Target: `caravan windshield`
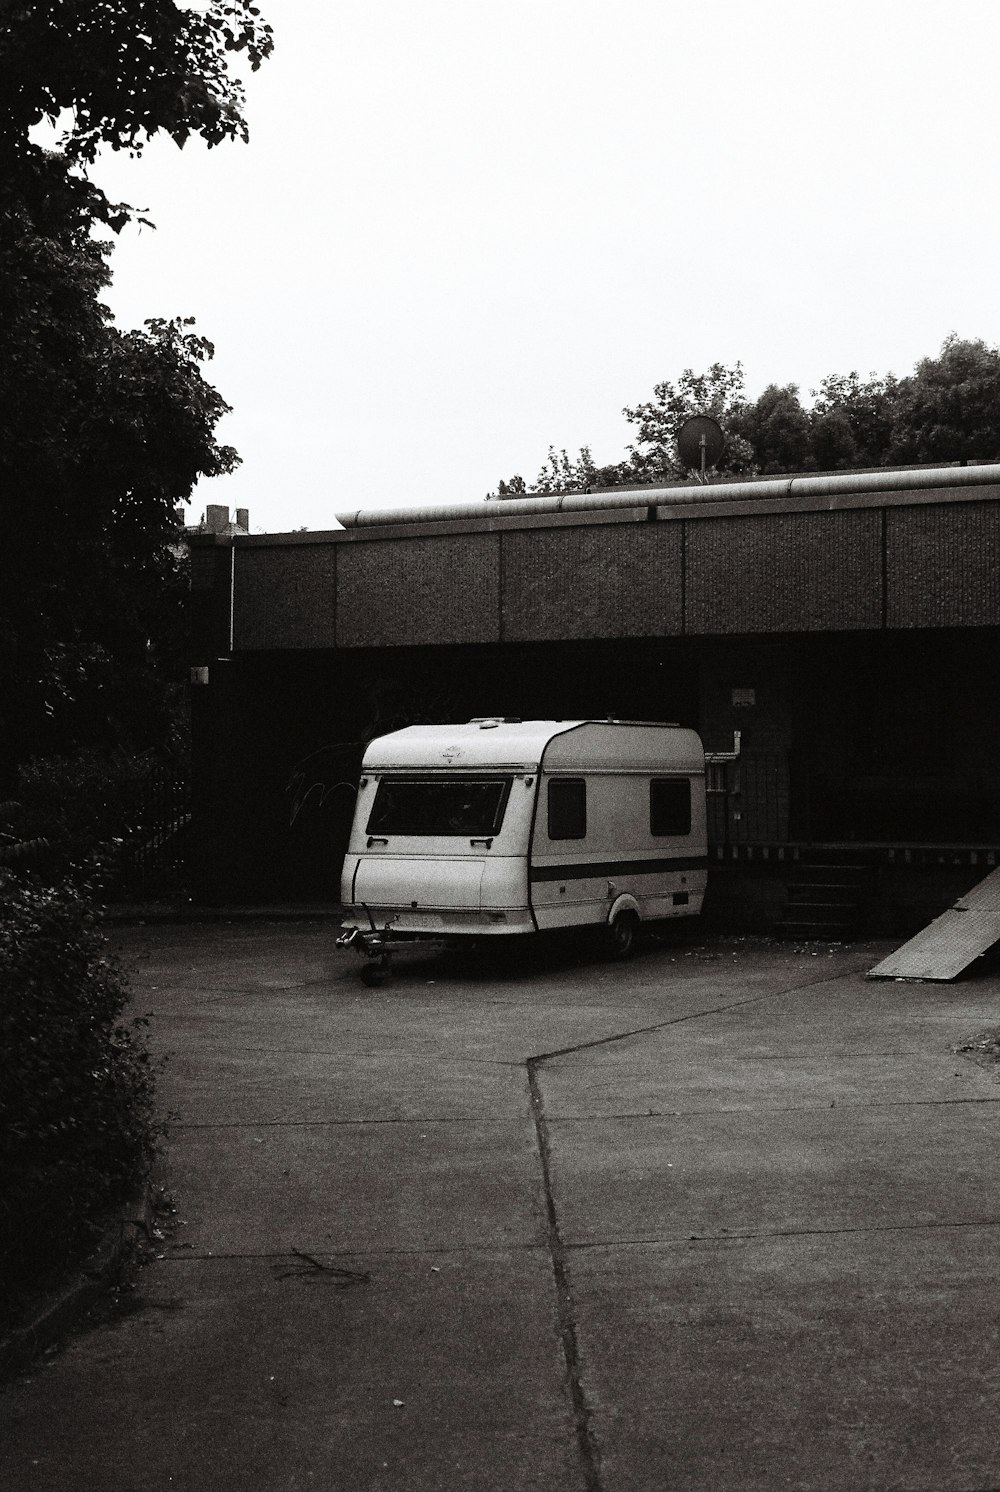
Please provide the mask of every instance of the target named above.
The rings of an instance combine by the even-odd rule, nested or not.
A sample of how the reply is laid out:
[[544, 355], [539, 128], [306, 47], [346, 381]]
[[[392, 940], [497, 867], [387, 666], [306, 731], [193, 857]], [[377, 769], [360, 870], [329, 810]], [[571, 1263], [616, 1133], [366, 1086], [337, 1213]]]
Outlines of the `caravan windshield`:
[[512, 778], [476, 778], [455, 776], [428, 778], [406, 777], [386, 777], [380, 781], [366, 830], [369, 835], [384, 835], [489, 837], [498, 833], [502, 823]]

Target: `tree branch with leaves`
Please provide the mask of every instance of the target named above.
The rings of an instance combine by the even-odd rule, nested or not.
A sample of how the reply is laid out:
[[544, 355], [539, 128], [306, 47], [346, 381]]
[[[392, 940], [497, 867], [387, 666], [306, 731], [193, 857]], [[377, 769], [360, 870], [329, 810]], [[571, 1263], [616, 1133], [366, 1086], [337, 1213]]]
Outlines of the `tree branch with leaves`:
[[[148, 140], [162, 132], [181, 145], [194, 134], [210, 145], [247, 138], [242, 83], [230, 68], [240, 58], [256, 69], [273, 48], [271, 29], [248, 0], [215, 0], [197, 9], [169, 0], [0, 0], [0, 506], [6, 539], [0, 563], [0, 721], [6, 776], [30, 752], [93, 744], [94, 731], [144, 747], [164, 728], [162, 700], [155, 706], [157, 670], [178, 666], [183, 590], [175, 514], [199, 478], [233, 470], [237, 452], [217, 442], [214, 429], [229, 407], [202, 374], [214, 348], [184, 317], [149, 321], [142, 331], [120, 331], [101, 297], [110, 282], [112, 247], [104, 229], [121, 230], [135, 210], [109, 201], [87, 174], [102, 147], [139, 154]], [[57, 148], [45, 150], [30, 133], [46, 121], [63, 129]]]

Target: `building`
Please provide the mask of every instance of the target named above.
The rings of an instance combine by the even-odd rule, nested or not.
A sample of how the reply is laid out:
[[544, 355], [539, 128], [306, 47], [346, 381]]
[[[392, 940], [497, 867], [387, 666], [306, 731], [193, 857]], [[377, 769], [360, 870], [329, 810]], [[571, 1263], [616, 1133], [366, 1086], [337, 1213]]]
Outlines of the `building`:
[[548, 717], [599, 716], [678, 721], [698, 728], [710, 753], [740, 755], [712, 769], [714, 916], [733, 926], [767, 927], [781, 917], [798, 869], [823, 855], [864, 868], [866, 916], [871, 927], [901, 933], [946, 904], [994, 864], [1000, 847], [1000, 708], [992, 667], [1000, 637], [1000, 466], [984, 465], [780, 478], [515, 500], [493, 505], [343, 515], [343, 530], [257, 536], [228, 532], [191, 535], [198, 676], [208, 682], [193, 695], [200, 898], [335, 898], [362, 745], [370, 737], [403, 724], [493, 714]]

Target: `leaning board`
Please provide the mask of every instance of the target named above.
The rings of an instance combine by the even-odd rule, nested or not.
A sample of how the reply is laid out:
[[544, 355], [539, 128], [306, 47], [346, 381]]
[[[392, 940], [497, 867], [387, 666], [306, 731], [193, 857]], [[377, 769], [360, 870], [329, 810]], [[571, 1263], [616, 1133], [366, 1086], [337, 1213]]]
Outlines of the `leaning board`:
[[1000, 939], [1000, 868], [992, 872], [913, 938], [869, 971], [868, 977], [946, 981], [954, 979], [971, 963]]

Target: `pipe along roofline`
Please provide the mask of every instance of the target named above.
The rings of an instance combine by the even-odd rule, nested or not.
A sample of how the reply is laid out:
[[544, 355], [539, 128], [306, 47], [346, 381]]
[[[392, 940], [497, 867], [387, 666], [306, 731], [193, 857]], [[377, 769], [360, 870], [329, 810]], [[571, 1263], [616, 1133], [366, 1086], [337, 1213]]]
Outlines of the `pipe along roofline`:
[[958, 466], [773, 478], [739, 482], [726, 482], [591, 493], [574, 493], [470, 503], [387, 509], [359, 509], [334, 515], [344, 527], [413, 525], [495, 517], [658, 507], [720, 502], [753, 502], [797, 496], [812, 497], [886, 493], [944, 487], [970, 487], [1000, 483], [1000, 463], [964, 467]]

